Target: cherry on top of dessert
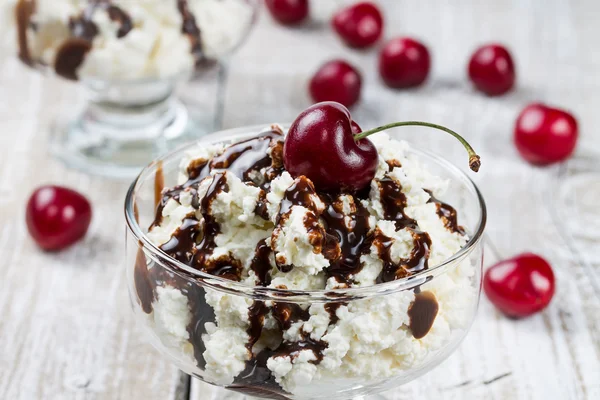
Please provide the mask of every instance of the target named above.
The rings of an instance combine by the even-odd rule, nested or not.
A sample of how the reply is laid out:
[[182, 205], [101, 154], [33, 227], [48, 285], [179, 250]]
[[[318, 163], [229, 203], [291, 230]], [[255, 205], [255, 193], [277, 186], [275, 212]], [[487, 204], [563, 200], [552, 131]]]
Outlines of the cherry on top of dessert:
[[395, 127], [404, 126], [424, 126], [443, 131], [453, 136], [463, 144], [469, 155], [469, 167], [476, 172], [480, 166], [480, 158], [463, 138], [455, 132], [441, 125], [418, 121], [407, 121], [388, 124], [365, 132], [359, 132], [360, 127], [354, 122], [348, 109], [341, 104], [334, 102], [322, 102], [309, 107], [301, 113], [292, 124], [285, 139], [283, 150], [283, 159], [286, 170], [294, 177], [305, 175], [310, 179], [318, 190], [326, 192], [357, 192], [367, 187], [375, 175], [378, 164], [378, 153], [374, 145], [367, 137], [375, 133]]

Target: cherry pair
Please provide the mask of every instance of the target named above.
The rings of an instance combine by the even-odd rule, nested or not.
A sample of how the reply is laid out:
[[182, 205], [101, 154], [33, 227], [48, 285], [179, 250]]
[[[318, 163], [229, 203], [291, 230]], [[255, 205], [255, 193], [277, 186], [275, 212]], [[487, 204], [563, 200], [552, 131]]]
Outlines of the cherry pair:
[[[359, 2], [348, 7], [343, 8], [334, 14], [331, 23], [335, 31], [348, 46], [356, 48], [365, 48], [371, 46], [381, 37], [384, 21], [381, 13], [378, 7], [374, 4], [370, 2]], [[293, 25], [298, 24], [305, 20], [309, 13], [309, 4], [308, 0], [266, 0], [267, 7], [275, 19], [279, 22], [285, 25]]]

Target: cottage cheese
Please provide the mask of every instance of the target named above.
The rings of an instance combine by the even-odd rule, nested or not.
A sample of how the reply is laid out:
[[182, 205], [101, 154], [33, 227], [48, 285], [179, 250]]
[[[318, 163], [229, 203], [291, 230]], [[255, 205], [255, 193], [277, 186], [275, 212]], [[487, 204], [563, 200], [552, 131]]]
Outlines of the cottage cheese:
[[[426, 171], [417, 158], [407, 155], [408, 145], [381, 133], [372, 139], [379, 152], [380, 165], [367, 198], [357, 199], [350, 195], [342, 195], [326, 203], [307, 186], [306, 204], [283, 205], [289, 201], [289, 189], [300, 183], [283, 170], [263, 189], [228, 170], [224, 173], [220, 192], [214, 194], [207, 215], [193, 207], [191, 189], [185, 189], [168, 201], [162, 211], [162, 221], [151, 228], [148, 235], [159, 247], [177, 233], [183, 217], [195, 212], [199, 220], [213, 217], [220, 225], [211, 259], [232, 258], [241, 264], [237, 280], [252, 286], [260, 284], [255, 265], [257, 244], [262, 240], [273, 252], [267, 257], [268, 287], [304, 290], [317, 290], [375, 285], [381, 278], [386, 263], [401, 264], [412, 256], [415, 249], [414, 230], [426, 232], [431, 241], [428, 257], [431, 266], [450, 257], [466, 244], [467, 238], [461, 231], [448, 228], [426, 189], [436, 196], [442, 197], [449, 184]], [[376, 381], [399, 374], [420, 364], [432, 353], [442, 349], [454, 332], [466, 328], [470, 308], [476, 303], [477, 289], [472, 282], [474, 267], [467, 261], [419, 287], [422, 292], [432, 292], [440, 308], [426, 335], [417, 339], [411, 329], [410, 309], [417, 296], [412, 290], [342, 304], [332, 311], [323, 304], [299, 305], [296, 310], [277, 313], [276, 303], [266, 301], [262, 333], [253, 346], [249, 345], [253, 300], [208, 289], [205, 295], [207, 304], [215, 311], [215, 321], [206, 323], [203, 340], [206, 378], [220, 385], [234, 384], [247, 365], [260, 351], [294, 345], [301, 342], [319, 344], [319, 352], [309, 348], [274, 353], [266, 360], [266, 366], [282, 389], [293, 394], [304, 394], [314, 384], [340, 379], [361, 383]], [[328, 206], [343, 216], [343, 226], [352, 230], [360, 208], [368, 214], [369, 233], [376, 235], [360, 256], [360, 269], [342, 281], [328, 273], [331, 263], [321, 242], [312, 241], [306, 226], [306, 219], [318, 220], [325, 230], [323, 219]], [[159, 303], [165, 303], [154, 310], [156, 330], [168, 343], [184, 346], [188, 337], [182, 327], [188, 324], [190, 316], [185, 312], [184, 301], [174, 288], [166, 287], [159, 291]], [[404, 213], [416, 226], [399, 227], [394, 220], [386, 219], [386, 199], [382, 198], [381, 179], [388, 179], [400, 187], [405, 199]], [[181, 184], [187, 180], [189, 163], [209, 160], [221, 152], [222, 147], [189, 151], [181, 167]], [[206, 192], [221, 171], [212, 170], [196, 187], [198, 199], [212, 195]], [[286, 324], [282, 318], [294, 312], [304, 316]], [[247, 175], [255, 177], [268, 172], [264, 167]], [[262, 201], [266, 212], [261, 218], [258, 211]], [[277, 266], [293, 266], [286, 272]], [[380, 246], [383, 239], [387, 247]]]

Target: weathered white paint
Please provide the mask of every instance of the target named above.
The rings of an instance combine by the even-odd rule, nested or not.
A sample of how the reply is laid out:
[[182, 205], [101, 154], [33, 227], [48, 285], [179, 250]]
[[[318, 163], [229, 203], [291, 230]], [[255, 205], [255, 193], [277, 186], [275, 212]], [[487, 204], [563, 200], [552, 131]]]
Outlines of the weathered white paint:
[[[431, 48], [434, 65], [430, 81], [421, 89], [397, 92], [384, 88], [377, 77], [377, 50], [361, 52], [346, 49], [328, 28], [326, 14], [304, 27], [291, 29], [276, 26], [265, 12], [248, 42], [232, 60], [226, 91], [224, 127], [289, 121], [309, 103], [305, 83], [318, 65], [329, 58], [344, 57], [361, 67], [364, 79], [363, 101], [352, 112], [363, 128], [394, 120], [423, 119], [443, 123], [465, 134], [482, 156], [484, 164], [476, 179], [488, 201], [489, 217], [486, 265], [525, 250], [533, 250], [547, 257], [557, 269], [558, 293], [548, 311], [523, 321], [511, 321], [499, 315], [484, 297], [473, 329], [457, 353], [439, 367], [418, 380], [386, 395], [387, 399], [600, 399], [600, 295], [590, 282], [591, 274], [599, 281], [598, 236], [580, 233], [583, 222], [566, 224], [562, 196], [552, 196], [568, 184], [578, 185], [578, 195], [568, 201], [589, 203], [584, 194], [600, 190], [598, 157], [600, 136], [593, 127], [600, 126], [600, 53], [596, 52], [599, 33], [600, 3], [595, 1], [519, 0], [501, 2], [380, 0], [386, 9], [387, 38], [405, 33], [421, 38]], [[14, 59], [1, 55], [0, 65], [0, 292], [0, 399], [168, 399], [186, 397], [179, 373], [144, 342], [129, 313], [123, 274], [123, 235], [122, 201], [127, 184], [93, 178], [68, 170], [47, 156], [45, 145], [50, 117], [63, 106], [79, 102], [74, 85], [47, 79], [22, 68]], [[60, 183], [85, 191], [93, 202], [95, 217], [86, 241], [61, 254], [41, 253], [29, 239], [24, 223], [24, 203], [30, 191], [41, 183]], [[536, 99], [571, 108], [580, 119], [582, 136], [576, 158], [564, 168], [533, 169], [520, 160], [511, 143], [513, 120], [523, 105]], [[491, 40], [504, 42], [511, 47], [518, 66], [518, 90], [502, 98], [490, 99], [473, 92], [465, 78], [467, 58], [477, 44]], [[434, 133], [411, 139], [463, 165], [465, 155], [455, 142]], [[239, 398], [194, 380], [191, 396], [194, 400]], [[325, 13], [344, 1], [312, 0]], [[205, 96], [200, 84], [185, 88], [187, 98]], [[586, 207], [588, 220], [599, 213]], [[585, 172], [587, 180], [576, 180]]]

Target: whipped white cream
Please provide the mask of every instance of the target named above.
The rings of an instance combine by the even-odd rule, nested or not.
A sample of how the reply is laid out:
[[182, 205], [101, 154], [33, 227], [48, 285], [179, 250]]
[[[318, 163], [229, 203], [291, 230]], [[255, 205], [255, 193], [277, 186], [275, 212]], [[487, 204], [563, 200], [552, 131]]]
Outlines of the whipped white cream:
[[[219, 59], [239, 44], [247, 32], [253, 17], [253, 6], [245, 0], [147, 0], [141, 1], [113, 0], [102, 2], [67, 0], [13, 0], [13, 8], [21, 17], [17, 19], [16, 28], [21, 38], [19, 42], [21, 58], [29, 63], [53, 66], [57, 73], [70, 79], [87, 78], [124, 81], [146, 78], [169, 78], [189, 72], [200, 62]], [[33, 11], [29, 12], [33, 3]]]

